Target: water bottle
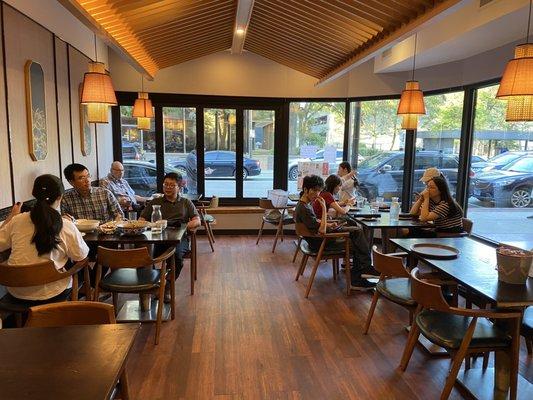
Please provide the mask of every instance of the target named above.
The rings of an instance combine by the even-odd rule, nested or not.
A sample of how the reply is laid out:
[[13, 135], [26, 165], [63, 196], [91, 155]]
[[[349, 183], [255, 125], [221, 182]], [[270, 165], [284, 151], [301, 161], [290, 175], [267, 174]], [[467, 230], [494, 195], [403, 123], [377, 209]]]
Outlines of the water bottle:
[[159, 222], [160, 221], [162, 220], [162, 215], [160, 209], [161, 205], [153, 205], [153, 210], [151, 216], [152, 227], [151, 230], [152, 234], [161, 234], [162, 232], [162, 227]]
[[397, 220], [399, 219], [400, 209], [400, 205], [398, 201], [398, 197], [392, 197], [392, 200], [390, 208], [390, 220]]

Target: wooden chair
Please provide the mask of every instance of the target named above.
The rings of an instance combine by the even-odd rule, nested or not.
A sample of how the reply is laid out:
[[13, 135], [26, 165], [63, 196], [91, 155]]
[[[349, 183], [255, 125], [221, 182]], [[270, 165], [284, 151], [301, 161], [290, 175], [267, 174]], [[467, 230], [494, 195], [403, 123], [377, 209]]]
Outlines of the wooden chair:
[[524, 312], [521, 327], [521, 335], [525, 338], [528, 355], [531, 356], [533, 353], [533, 306], [525, 308]]
[[463, 237], [470, 236], [473, 228], [473, 221], [467, 218], [462, 218], [463, 228], [463, 232], [455, 233], [442, 232], [438, 232], [436, 233], [437, 237]]
[[22, 326], [23, 315], [27, 313], [30, 307], [51, 302], [58, 302], [70, 300], [78, 300], [79, 289], [77, 273], [84, 268], [84, 278], [86, 283], [84, 286], [86, 298], [90, 300], [90, 290], [88, 264], [88, 259], [77, 262], [72, 268], [64, 272], [58, 271], [53, 261], [45, 261], [40, 263], [16, 266], [4, 264], [0, 264], [0, 284], [9, 287], [24, 287], [37, 286], [58, 281], [67, 278], [72, 277], [72, 288], [49, 300], [33, 301], [19, 299], [8, 293], [0, 299], [0, 310], [10, 312], [15, 314], [17, 328]]
[[[521, 313], [516, 311], [500, 312], [492, 310], [468, 309], [449, 306], [443, 297], [440, 286], [425, 282], [418, 278], [418, 268], [411, 270], [411, 291], [413, 299], [418, 303], [416, 314], [400, 364], [400, 370], [405, 371], [420, 334], [424, 335], [428, 340], [446, 349], [452, 355], [452, 363], [440, 399], [447, 399], [454, 385], [463, 360], [471, 354], [476, 354], [486, 352], [505, 352], [510, 358], [510, 399], [516, 399], [517, 390], [519, 343], [519, 328]], [[499, 326], [491, 322], [489, 318], [496, 321], [507, 320], [511, 329], [510, 334]]]
[[[113, 296], [113, 304], [117, 310], [119, 293], [156, 294], [158, 299], [155, 341], [158, 345], [161, 325], [167, 272], [169, 273], [171, 300], [171, 320], [175, 319], [175, 266], [174, 259], [175, 247], [170, 248], [157, 258], [152, 259], [146, 247], [122, 250], [110, 249], [99, 246], [97, 253], [97, 269], [95, 287], [95, 299], [99, 299], [99, 290], [111, 292]], [[102, 270], [104, 266], [110, 268], [111, 272], [102, 278]], [[161, 262], [161, 269], [152, 268]]]
[[[339, 271], [339, 259], [344, 259], [346, 266], [345, 270], [346, 282], [346, 291], [347, 297], [350, 293], [351, 282], [350, 269], [350, 265], [349, 232], [343, 232], [319, 234], [311, 233], [303, 223], [296, 223], [295, 226], [297, 235], [303, 238], [308, 237], [314, 237], [323, 239], [318, 252], [312, 250], [305, 239], [300, 242], [300, 250], [303, 255], [299, 268], [296, 275], [295, 280], [298, 281], [299, 277], [303, 274], [309, 257], [314, 258], [315, 262], [309, 279], [305, 295], [305, 298], [308, 298], [317, 270], [321, 260], [332, 259], [333, 277], [336, 281]], [[330, 251], [325, 249], [328, 240], [335, 240], [343, 237], [345, 245], [343, 251]]]
[[402, 253], [384, 254], [378, 251], [376, 246], [372, 246], [374, 268], [380, 272], [380, 277], [375, 289], [371, 305], [367, 317], [364, 329], [364, 335], [368, 333], [371, 321], [379, 298], [383, 297], [388, 300], [405, 308], [409, 311], [409, 325], [412, 325], [413, 318], [413, 314], [416, 308], [416, 303], [411, 296], [411, 287], [409, 279], [409, 273], [404, 265], [401, 256], [407, 256], [407, 253]]
[[213, 232], [211, 225], [216, 223], [215, 217], [207, 213], [207, 209], [212, 208], [212, 201], [196, 201], [196, 207], [199, 212], [201, 221], [201, 225], [204, 227], [212, 252], [214, 252], [214, 246], [215, 240]]
[[[42, 305], [33, 307], [29, 309], [29, 315], [25, 327], [59, 327], [77, 325], [89, 325], [112, 324], [116, 323], [113, 306], [105, 303], [72, 301], [68, 302]], [[124, 367], [120, 376], [117, 389], [121, 399], [127, 400], [131, 397], [129, 395], [128, 378]]]
[[277, 228], [276, 234], [272, 249], [272, 253], [274, 253], [279, 238], [282, 242], [284, 238], [283, 229], [285, 225], [289, 225], [294, 224], [294, 220], [292, 216], [288, 214], [288, 210], [294, 207], [274, 207], [270, 199], [259, 199], [259, 207], [263, 209], [265, 213], [268, 211], [272, 211], [276, 210], [280, 212], [280, 217], [270, 217], [263, 213], [261, 226], [259, 230], [256, 242], [257, 246], [262, 235], [263, 230], [265, 223], [267, 223], [276, 226]]
[[195, 230], [186, 232], [188, 233], [190, 245], [190, 250], [185, 254], [183, 258], [190, 260], [190, 291], [191, 295], [195, 295], [194, 294], [195, 281], [197, 280], [197, 249], [196, 228]]

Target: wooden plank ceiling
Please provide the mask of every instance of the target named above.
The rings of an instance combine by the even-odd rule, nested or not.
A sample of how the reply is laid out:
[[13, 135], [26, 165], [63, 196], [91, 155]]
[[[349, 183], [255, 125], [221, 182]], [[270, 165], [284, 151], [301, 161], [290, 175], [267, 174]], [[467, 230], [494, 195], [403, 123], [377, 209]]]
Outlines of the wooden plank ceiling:
[[[406, 25], [430, 12], [441, 3], [457, 3], [449, 0], [255, 0], [248, 30], [245, 38], [244, 49], [320, 79], [324, 77], [351, 59], [359, 53], [380, 45], [383, 40]], [[231, 48], [238, 0], [59, 0], [81, 11], [98, 30], [103, 30], [151, 76], [161, 69], [213, 53]]]

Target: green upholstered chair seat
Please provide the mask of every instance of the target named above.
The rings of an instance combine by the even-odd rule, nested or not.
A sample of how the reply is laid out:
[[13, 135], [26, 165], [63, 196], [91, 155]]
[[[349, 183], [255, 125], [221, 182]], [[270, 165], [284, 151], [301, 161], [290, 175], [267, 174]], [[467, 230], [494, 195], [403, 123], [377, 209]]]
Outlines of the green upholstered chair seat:
[[103, 290], [126, 293], [133, 293], [152, 290], [158, 288], [161, 274], [159, 269], [137, 268], [122, 268], [113, 271], [102, 279], [100, 285]]
[[[458, 349], [472, 319], [471, 318], [433, 310], [422, 310], [416, 317], [416, 321], [423, 335], [432, 342], [447, 349]], [[470, 343], [469, 347], [473, 348], [492, 347], [506, 347], [510, 345], [511, 340], [510, 336], [486, 319], [484, 318], [478, 318], [474, 334]]]
[[376, 286], [376, 290], [382, 295], [388, 299], [398, 304], [409, 306], [415, 306], [416, 302], [411, 298], [411, 287], [410, 282], [408, 278], [390, 278], [378, 282]]
[[20, 313], [26, 312], [30, 308], [39, 305], [66, 301], [70, 299], [71, 294], [72, 290], [68, 289], [56, 296], [46, 300], [35, 301], [29, 300], [25, 300], [19, 299], [13, 296], [9, 293], [6, 293], [0, 300], [0, 310], [11, 312]]
[[[345, 253], [344, 243], [339, 242], [338, 248], [326, 249], [323, 253], [323, 257], [344, 255]], [[308, 256], [314, 257], [318, 255], [318, 251], [316, 251], [312, 250], [308, 243], [304, 240], [302, 240], [300, 244], [300, 249], [302, 253]]]
[[213, 223], [215, 222], [215, 218], [211, 215], [210, 214], [206, 214], [203, 218], [205, 218], [203, 219], [209, 223]]
[[[271, 218], [267, 216], [264, 215], [263, 218], [264, 221], [271, 224], [278, 225], [279, 223], [279, 218]], [[294, 224], [294, 220], [292, 216], [288, 215], [285, 215], [283, 221], [283, 225], [285, 225]]]
[[533, 336], [533, 306], [530, 306], [525, 309], [524, 315], [523, 317], [521, 330], [523, 335], [526, 336]]

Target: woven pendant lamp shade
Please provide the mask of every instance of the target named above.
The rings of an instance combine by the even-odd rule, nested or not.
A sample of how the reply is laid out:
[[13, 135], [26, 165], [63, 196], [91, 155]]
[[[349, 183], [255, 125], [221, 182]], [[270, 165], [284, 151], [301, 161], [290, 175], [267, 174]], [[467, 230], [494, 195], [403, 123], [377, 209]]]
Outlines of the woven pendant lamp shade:
[[109, 106], [104, 103], [90, 103], [86, 105], [88, 113], [88, 123], [109, 123]]
[[420, 89], [419, 82], [417, 81], [407, 81], [405, 88], [402, 92], [400, 101], [398, 107], [397, 114], [400, 115], [408, 114], [419, 115], [425, 115], [425, 107], [424, 102], [423, 93]]
[[417, 129], [418, 125], [418, 115], [412, 114], [406, 114], [402, 115], [402, 120], [401, 129], [409, 130], [413, 130]]
[[135, 101], [132, 113], [132, 117], [150, 118], [154, 118], [154, 114], [151, 100], [148, 97], [148, 93], [144, 92], [138, 92], [138, 97]]
[[101, 103], [109, 106], [118, 104], [112, 82], [110, 76], [106, 73], [104, 64], [100, 62], [89, 62], [89, 72], [84, 74], [83, 89], [81, 99], [81, 104]]
[[149, 130], [151, 127], [151, 119], [146, 117], [137, 117], [137, 128], [140, 129], [145, 130]]
[[527, 43], [519, 45], [515, 48], [515, 57], [508, 62], [504, 71], [496, 97], [508, 101], [506, 116], [506, 121], [533, 121], [533, 44]]

